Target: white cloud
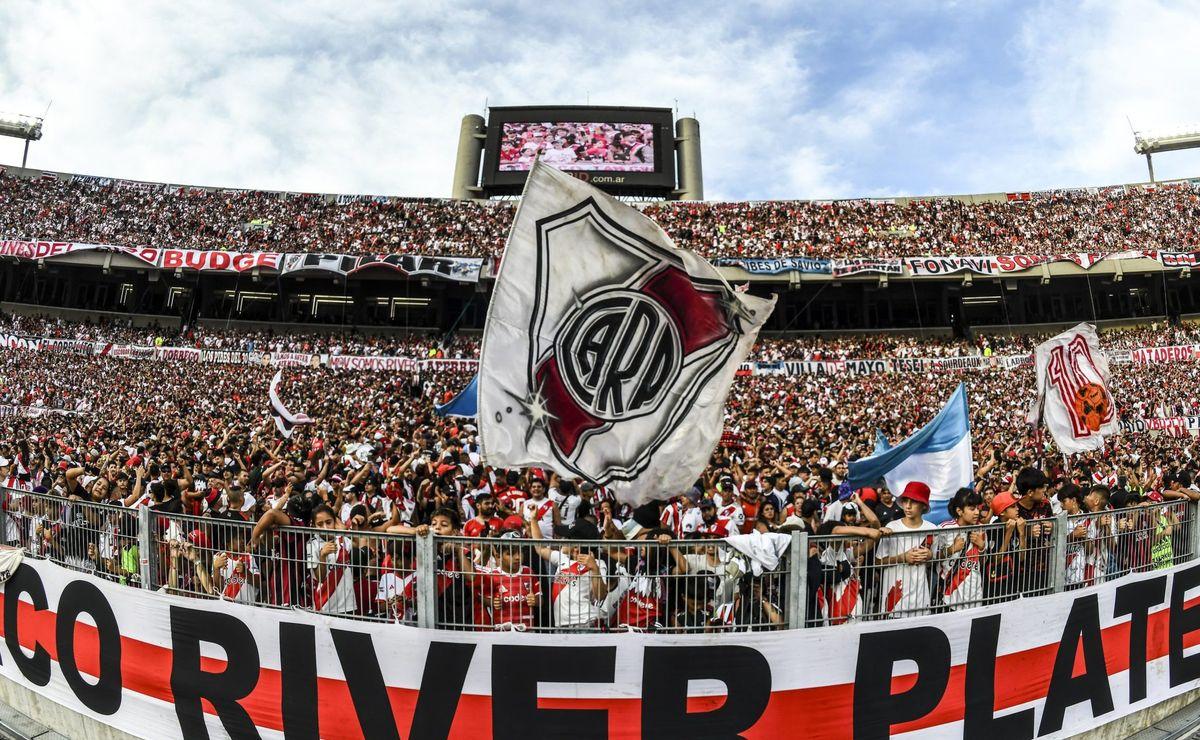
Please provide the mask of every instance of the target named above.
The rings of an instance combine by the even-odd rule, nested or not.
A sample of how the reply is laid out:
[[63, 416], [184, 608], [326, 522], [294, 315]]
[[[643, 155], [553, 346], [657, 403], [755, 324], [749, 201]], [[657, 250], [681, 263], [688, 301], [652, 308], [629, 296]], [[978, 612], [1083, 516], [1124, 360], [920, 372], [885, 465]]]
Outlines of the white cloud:
[[[1024, 133], [1024, 152], [998, 167], [1007, 167], [1037, 186], [1095, 184], [1138, 181], [1146, 178], [1145, 162], [1135, 154], [1127, 116], [1142, 130], [1173, 130], [1200, 121], [1200, 100], [1195, 93], [1195, 81], [1200, 78], [1200, 55], [1195, 54], [1195, 39], [1200, 37], [1200, 3], [1107, 2], [1043, 6], [1025, 16], [1019, 35], [1014, 42], [1024, 73], [1014, 110], [1003, 118]], [[1156, 157], [1156, 173], [1160, 178], [1200, 175], [1200, 154], [1180, 153]]]
[[[1129, 181], [1144, 178], [1144, 162], [1133, 154], [1125, 114], [1145, 129], [1177, 128], [1200, 120], [1200, 100], [1191, 89], [1200, 72], [1193, 39], [1200, 37], [1200, 3], [1108, 2], [1016, 8], [975, 3], [945, 12], [921, 4], [880, 12], [872, 5], [793, 8], [771, 0], [751, 4], [693, 2], [670, 7], [622, 1], [603, 8], [524, 2], [480, 5], [448, 0], [416, 4], [369, 0], [348, 5], [313, 1], [188, 4], [7, 0], [0, 5], [0, 110], [38, 113], [53, 99], [44, 139], [32, 148], [31, 164], [56, 169], [169, 181], [314, 191], [445, 195], [449, 189], [460, 117], [485, 105], [554, 104], [674, 105], [701, 120], [707, 195], [711, 198], [825, 197], [1004, 190]], [[1155, 162], [1160, 176], [1200, 174], [1200, 154], [1165, 154]], [[0, 160], [19, 160], [20, 142], [0, 140]]]
[[670, 106], [678, 99], [682, 116], [695, 112], [702, 125], [708, 192], [714, 195], [770, 194], [795, 180], [777, 165], [791, 138], [781, 125], [806, 82], [799, 56], [804, 34], [789, 32], [767, 35], [739, 28], [738, 20], [727, 5], [697, 6], [683, 12], [677, 28], [664, 27], [666, 15], [649, 16], [641, 5], [585, 12], [536, 4], [502, 6], [490, 12], [465, 4], [279, 2], [253, 6], [236, 3], [122, 5], [64, 1], [47, 3], [7, 2], [1, 5], [0, 106], [38, 112], [53, 98], [44, 140], [34, 145], [30, 164], [57, 169], [170, 181], [286, 189], [445, 195], [449, 189], [460, 116], [491, 104], [591, 103]]

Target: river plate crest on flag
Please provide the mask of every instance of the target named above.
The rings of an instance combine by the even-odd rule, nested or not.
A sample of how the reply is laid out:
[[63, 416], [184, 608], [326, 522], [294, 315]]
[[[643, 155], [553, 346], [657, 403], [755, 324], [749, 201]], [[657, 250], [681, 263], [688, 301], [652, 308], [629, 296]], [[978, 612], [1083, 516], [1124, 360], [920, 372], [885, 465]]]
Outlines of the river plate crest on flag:
[[774, 301], [734, 292], [710, 264], [690, 252], [675, 248], [663, 231], [640, 212], [557, 170], [538, 163], [533, 169], [509, 239], [485, 329], [479, 378], [480, 428], [487, 463], [499, 467], [542, 465], [604, 485], [615, 485], [636, 499], [670, 495], [691, 484], [705, 464], [722, 430], [724, 402], [735, 371], [774, 306]]

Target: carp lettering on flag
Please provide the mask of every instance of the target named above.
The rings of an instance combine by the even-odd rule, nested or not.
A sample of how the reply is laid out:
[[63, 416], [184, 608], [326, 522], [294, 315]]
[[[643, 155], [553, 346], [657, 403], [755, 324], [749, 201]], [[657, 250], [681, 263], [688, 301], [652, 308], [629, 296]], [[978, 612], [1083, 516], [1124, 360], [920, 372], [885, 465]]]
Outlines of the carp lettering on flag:
[[1037, 378], [1037, 393], [1026, 420], [1035, 425], [1043, 418], [1060, 451], [1067, 454], [1102, 449], [1105, 436], [1118, 432], [1119, 427], [1115, 405], [1109, 387], [1110, 376], [1107, 356], [1100, 350], [1095, 325], [1083, 323], [1056, 336], [1038, 346], [1034, 353]]
[[631, 503], [670, 496], [691, 485], [703, 469], [722, 431], [725, 402], [734, 374], [775, 305], [773, 300], [736, 292], [709, 263], [689, 251], [676, 248], [664, 232], [646, 216], [585, 183], [539, 162], [533, 166], [511, 231], [489, 309], [481, 350], [478, 421], [485, 460], [494, 467], [543, 466], [608, 487]]
[[273, 377], [269, 387], [269, 402], [270, 412], [278, 430], [284, 437], [290, 439], [296, 425], [312, 424], [313, 420], [304, 413], [293, 414], [285, 406], [279, 396], [277, 390], [282, 378], [282, 373], [280, 369]]

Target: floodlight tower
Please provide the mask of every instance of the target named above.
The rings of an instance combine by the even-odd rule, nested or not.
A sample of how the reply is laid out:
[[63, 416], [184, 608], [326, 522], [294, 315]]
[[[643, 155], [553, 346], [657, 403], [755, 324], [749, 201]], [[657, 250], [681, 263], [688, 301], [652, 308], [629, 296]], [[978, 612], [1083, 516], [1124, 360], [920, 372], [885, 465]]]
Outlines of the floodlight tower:
[[21, 139], [25, 141], [22, 163], [22, 169], [26, 166], [30, 142], [42, 139], [43, 118], [25, 115], [0, 113], [0, 136], [4, 136]]
[[1143, 136], [1141, 133], [1134, 131], [1135, 143], [1134, 149], [1136, 153], [1145, 155], [1147, 163], [1150, 182], [1155, 181], [1151, 154], [1196, 148], [1200, 148], [1200, 131], [1194, 131], [1164, 136]]

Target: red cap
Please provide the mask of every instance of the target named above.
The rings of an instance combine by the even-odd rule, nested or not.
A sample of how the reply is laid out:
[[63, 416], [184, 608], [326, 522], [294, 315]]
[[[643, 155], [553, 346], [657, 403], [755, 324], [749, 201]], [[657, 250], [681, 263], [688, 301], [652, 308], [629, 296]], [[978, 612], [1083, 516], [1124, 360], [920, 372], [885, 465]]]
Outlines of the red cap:
[[523, 530], [525, 526], [525, 521], [520, 515], [510, 515], [503, 520], [502, 527], [503, 530], [518, 531]]
[[1017, 504], [1017, 499], [1012, 493], [1005, 491], [995, 496], [992, 501], [991, 505], [993, 514], [998, 516], [1008, 508]]
[[865, 502], [874, 503], [878, 501], [878, 495], [875, 489], [867, 487], [860, 490], [859, 493], [860, 498]]
[[458, 466], [447, 464], [442, 464], [437, 467], [436, 472], [436, 476], [440, 478], [447, 473], [456, 470]]
[[929, 505], [931, 491], [928, 485], [919, 481], [910, 481], [905, 487], [900, 498], [907, 498], [923, 504], [928, 507]]
[[207, 534], [197, 528], [188, 533], [187, 538], [197, 547], [203, 549], [209, 549], [209, 540]]

